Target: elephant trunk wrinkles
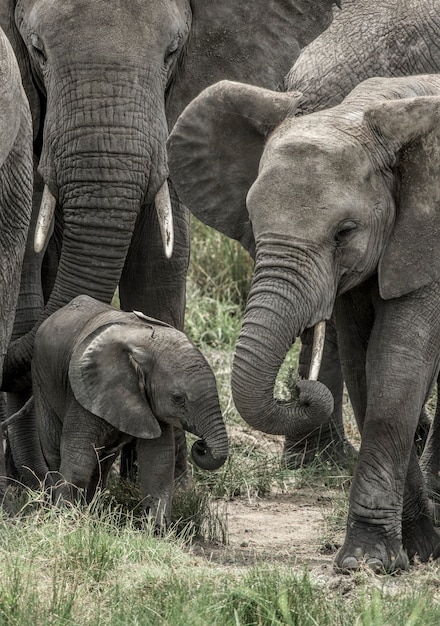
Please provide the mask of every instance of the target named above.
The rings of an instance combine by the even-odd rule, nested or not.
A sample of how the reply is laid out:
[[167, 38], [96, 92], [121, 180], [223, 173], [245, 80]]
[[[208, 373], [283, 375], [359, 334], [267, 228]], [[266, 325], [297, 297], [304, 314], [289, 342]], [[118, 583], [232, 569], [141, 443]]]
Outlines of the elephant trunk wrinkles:
[[[267, 433], [300, 437], [327, 422], [333, 410], [333, 399], [329, 390], [317, 380], [299, 380], [296, 386], [297, 397], [293, 397], [288, 401], [281, 401], [274, 398], [274, 388], [277, 375], [290, 347], [304, 329], [330, 316], [333, 300], [330, 293], [324, 297], [325, 269], [298, 252], [298, 258], [285, 261], [284, 267], [279, 267], [279, 258], [285, 258], [286, 254], [274, 256], [258, 253], [255, 273], [234, 358], [232, 376], [232, 393], [237, 410], [246, 422], [253, 427]], [[299, 273], [297, 267], [305, 268]]]
[[226, 429], [218, 402], [218, 397], [206, 398], [203, 402], [203, 409], [198, 415], [194, 417], [191, 424], [186, 424], [185, 428], [202, 439], [195, 442], [192, 448], [192, 457], [196, 464], [203, 469], [210, 470], [214, 470], [220, 467], [225, 463], [228, 453], [228, 439]]
[[[45, 181], [56, 196], [62, 211], [64, 224], [62, 249], [54, 288], [39, 319], [31, 331], [11, 344], [5, 363], [3, 389], [9, 391], [28, 384], [34, 339], [37, 328], [48, 316], [80, 294], [87, 294], [105, 302], [111, 302], [122, 272], [137, 218], [144, 202], [151, 202], [168, 174], [165, 155], [166, 125], [162, 102], [160, 111], [148, 112], [152, 97], [137, 83], [133, 93], [127, 93], [126, 84], [109, 84], [82, 80], [75, 92], [81, 104], [81, 110], [72, 111], [49, 100], [45, 131], [45, 150], [42, 155], [39, 169]], [[63, 133], [58, 135], [56, 129], [62, 125]]]

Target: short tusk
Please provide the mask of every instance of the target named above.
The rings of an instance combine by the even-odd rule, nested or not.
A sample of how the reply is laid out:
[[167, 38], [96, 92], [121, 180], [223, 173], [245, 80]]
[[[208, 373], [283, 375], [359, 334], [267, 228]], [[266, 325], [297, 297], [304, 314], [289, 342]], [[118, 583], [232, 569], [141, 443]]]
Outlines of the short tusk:
[[36, 253], [41, 252], [44, 248], [51, 226], [56, 204], [56, 200], [46, 184], [43, 191], [39, 214], [37, 220], [34, 239], [34, 249]]
[[167, 181], [166, 179], [162, 186], [157, 193], [155, 199], [155, 205], [159, 221], [160, 229], [166, 258], [171, 258], [173, 252], [174, 238], [173, 219], [170, 195]]
[[314, 330], [311, 364], [309, 374], [309, 380], [318, 380], [319, 373], [321, 365], [324, 348], [325, 340], [325, 332], [326, 322], [322, 321], [315, 325]]

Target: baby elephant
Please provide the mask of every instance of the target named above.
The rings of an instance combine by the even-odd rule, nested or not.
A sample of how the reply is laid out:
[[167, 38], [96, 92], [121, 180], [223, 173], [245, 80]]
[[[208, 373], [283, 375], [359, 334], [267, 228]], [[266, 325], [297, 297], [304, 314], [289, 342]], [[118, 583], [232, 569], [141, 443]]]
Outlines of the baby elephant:
[[43, 453], [56, 499], [72, 500], [78, 497], [78, 489], [84, 490], [86, 499], [90, 500], [98, 485], [104, 484], [111, 465], [122, 446], [133, 438], [137, 439], [140, 484], [146, 511], [158, 526], [169, 523], [174, 469], [174, 427], [182, 428], [202, 438], [192, 446], [192, 458], [202, 469], [218, 469], [226, 461], [228, 450], [227, 434], [220, 407], [214, 374], [202, 354], [183, 333], [164, 323], [135, 312], [124, 312], [82, 294], [42, 323], [36, 335], [32, 371], [36, 420]]

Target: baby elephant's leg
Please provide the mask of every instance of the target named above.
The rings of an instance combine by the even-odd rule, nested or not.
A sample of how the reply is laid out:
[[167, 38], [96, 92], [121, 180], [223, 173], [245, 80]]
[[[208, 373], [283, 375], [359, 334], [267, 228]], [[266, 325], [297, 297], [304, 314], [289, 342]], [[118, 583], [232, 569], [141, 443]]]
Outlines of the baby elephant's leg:
[[174, 436], [172, 426], [161, 424], [162, 434], [158, 439], [138, 439], [138, 455], [140, 483], [146, 515], [152, 520], [157, 530], [164, 530], [171, 521], [171, 507], [174, 472]]
[[59, 474], [54, 491], [54, 501], [61, 500], [69, 502], [87, 502], [93, 497], [96, 486], [94, 477], [96, 476], [100, 456], [104, 447], [104, 433], [100, 418], [95, 418], [89, 413], [86, 418], [74, 407], [70, 407], [66, 414], [60, 441], [60, 457]]

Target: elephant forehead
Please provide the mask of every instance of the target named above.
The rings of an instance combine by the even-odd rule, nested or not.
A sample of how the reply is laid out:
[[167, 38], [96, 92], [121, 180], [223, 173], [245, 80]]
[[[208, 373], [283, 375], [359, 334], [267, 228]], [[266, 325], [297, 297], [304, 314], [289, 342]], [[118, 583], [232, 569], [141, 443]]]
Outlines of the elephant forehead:
[[316, 214], [316, 220], [322, 220], [325, 213], [332, 219], [354, 218], [363, 216], [366, 208], [377, 206], [384, 191], [380, 177], [376, 174], [366, 153], [361, 146], [356, 147], [342, 146], [332, 141], [324, 144], [319, 140], [296, 138], [273, 141], [265, 152], [260, 168], [259, 176], [248, 194], [247, 203], [253, 226], [256, 233], [261, 229], [276, 228], [288, 229], [294, 217], [296, 227], [303, 218], [305, 225], [310, 224], [312, 212]]
[[42, 0], [36, 1], [23, 0], [22, 4], [28, 15], [28, 27], [42, 37], [43, 43], [54, 49], [66, 50], [72, 48], [71, 52], [86, 59], [92, 49], [96, 61], [98, 49], [102, 49], [103, 61], [108, 62], [112, 56], [117, 59], [120, 54], [127, 56], [127, 41], [130, 41], [130, 49], [132, 57], [136, 52], [142, 55], [154, 45], [160, 47], [160, 51], [173, 43], [174, 38], [179, 37], [183, 42], [189, 32], [189, 14], [174, 2], [157, 2], [157, 0], [130, 0], [130, 10], [119, 0], [62, 0]]

